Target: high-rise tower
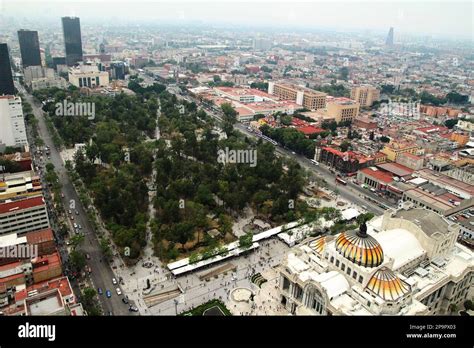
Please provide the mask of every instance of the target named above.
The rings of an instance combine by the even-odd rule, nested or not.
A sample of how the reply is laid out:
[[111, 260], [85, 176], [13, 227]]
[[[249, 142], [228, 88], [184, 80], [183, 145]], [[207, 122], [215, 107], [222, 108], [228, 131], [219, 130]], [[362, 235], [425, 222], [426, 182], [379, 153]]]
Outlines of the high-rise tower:
[[7, 43], [0, 43], [0, 95], [14, 95], [15, 91], [13, 81], [11, 67], [10, 58]]
[[64, 38], [66, 59], [66, 63], [68, 66], [72, 66], [83, 59], [80, 20], [78, 17], [63, 17], [62, 20]]
[[389, 46], [393, 46], [394, 42], [394, 28], [392, 27], [390, 27], [386, 41], [386, 45]]
[[18, 36], [22, 61], [23, 68], [30, 66], [41, 66], [41, 57], [38, 36], [38, 31], [22, 30], [24, 29], [18, 31]]

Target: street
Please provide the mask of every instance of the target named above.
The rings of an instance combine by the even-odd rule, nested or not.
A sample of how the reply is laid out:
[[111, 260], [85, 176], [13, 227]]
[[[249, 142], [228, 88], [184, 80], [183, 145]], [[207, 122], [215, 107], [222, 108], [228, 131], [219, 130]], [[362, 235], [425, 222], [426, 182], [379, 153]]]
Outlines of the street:
[[[76, 209], [80, 215], [76, 215], [73, 210], [74, 221], [83, 227], [84, 235], [84, 242], [79, 248], [90, 255], [91, 259], [86, 261], [92, 270], [91, 278], [96, 290], [100, 287], [104, 294], [99, 296], [102, 307], [105, 314], [111, 312], [115, 315], [135, 315], [136, 313], [130, 312], [127, 305], [122, 302], [120, 297], [116, 294], [116, 287], [112, 283], [112, 278], [115, 277], [110, 265], [102, 259], [98, 238], [95, 234], [89, 221], [85, 210], [73, 185], [67, 174], [67, 172], [60, 155], [53, 143], [52, 138], [48, 130], [43, 116], [43, 112], [39, 103], [35, 102], [33, 98], [21, 85], [17, 84], [16, 87], [23, 95], [27, 102], [31, 104], [35, 116], [38, 120], [38, 129], [39, 135], [50, 149], [50, 159], [45, 161], [53, 164], [62, 186], [63, 199], [65, 211], [68, 212], [70, 202], [74, 202]], [[111, 298], [106, 298], [105, 293], [106, 290], [110, 290], [112, 294]]]

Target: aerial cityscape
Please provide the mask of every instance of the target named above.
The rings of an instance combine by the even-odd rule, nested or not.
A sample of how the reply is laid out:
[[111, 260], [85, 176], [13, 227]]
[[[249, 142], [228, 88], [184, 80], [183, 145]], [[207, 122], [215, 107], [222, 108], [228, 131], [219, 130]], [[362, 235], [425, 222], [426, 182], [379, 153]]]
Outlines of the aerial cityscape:
[[[286, 8], [290, 3], [257, 1], [254, 8], [247, 2], [210, 3], [130, 2], [0, 1], [0, 316], [472, 316], [474, 312], [474, 63], [471, 2], [443, 3], [436, 10], [406, 3], [362, 2], [357, 6], [374, 7], [360, 20], [348, 20], [361, 15], [355, 3], [310, 1]], [[308, 13], [323, 8], [313, 19]]]

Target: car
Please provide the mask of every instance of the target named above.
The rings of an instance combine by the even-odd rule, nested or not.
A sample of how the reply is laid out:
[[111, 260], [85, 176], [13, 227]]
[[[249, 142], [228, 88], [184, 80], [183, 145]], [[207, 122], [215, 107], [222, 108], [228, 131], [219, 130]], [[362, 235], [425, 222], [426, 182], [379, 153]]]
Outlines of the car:
[[68, 214], [71, 215], [72, 214], [71, 210], [68, 210]]
[[77, 223], [73, 223], [74, 228], [77, 229], [78, 227]]
[[103, 294], [103, 292], [101, 288], [99, 286], [98, 290], [98, 294], [101, 295]]
[[71, 215], [70, 219], [73, 220], [74, 220], [74, 216]]
[[112, 281], [113, 285], [117, 285], [117, 281], [116, 278], [112, 278]]
[[86, 259], [89, 260], [91, 259], [90, 254], [87, 253], [86, 255]]
[[128, 297], [124, 297], [123, 296], [122, 301], [124, 304], [129, 304], [129, 302]]
[[312, 164], [317, 165], [315, 166], [319, 165], [319, 162], [315, 160], [311, 160]]
[[134, 306], [130, 306], [129, 309], [129, 311], [138, 312], [138, 308]]
[[111, 298], [112, 294], [110, 290], [106, 290], [106, 296], [107, 298]]
[[75, 229], [74, 229], [76, 234], [79, 234], [79, 230], [77, 228]]
[[120, 288], [116, 288], [117, 295], [119, 295], [119, 297], [122, 293]]
[[75, 214], [78, 215], [79, 215], [79, 213], [76, 209]]
[[61, 192], [61, 197], [64, 198], [65, 197], [63, 192], [62, 194]]
[[78, 228], [81, 229], [82, 229], [82, 227], [79, 223], [78, 225]]

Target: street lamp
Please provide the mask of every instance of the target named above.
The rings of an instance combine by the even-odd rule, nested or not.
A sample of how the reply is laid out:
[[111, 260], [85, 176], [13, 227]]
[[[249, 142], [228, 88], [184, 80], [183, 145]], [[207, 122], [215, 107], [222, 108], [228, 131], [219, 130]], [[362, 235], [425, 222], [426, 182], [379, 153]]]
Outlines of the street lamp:
[[174, 299], [175, 309], [176, 316], [178, 314], [177, 309], [178, 304], [178, 300], [176, 299]]

